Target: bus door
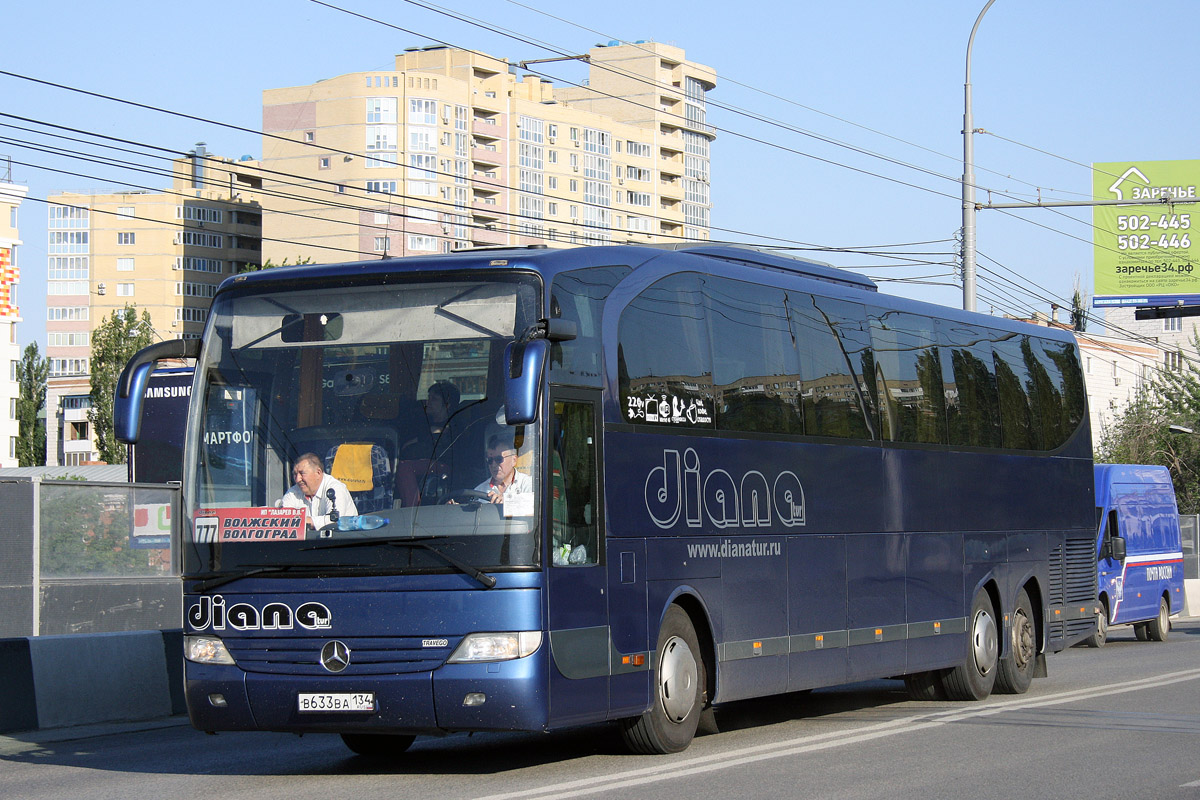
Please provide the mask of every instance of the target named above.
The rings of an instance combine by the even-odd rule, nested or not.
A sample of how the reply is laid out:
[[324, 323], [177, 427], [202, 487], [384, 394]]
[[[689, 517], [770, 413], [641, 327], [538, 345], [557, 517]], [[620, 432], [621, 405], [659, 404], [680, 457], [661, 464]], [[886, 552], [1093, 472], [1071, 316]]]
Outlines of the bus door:
[[554, 727], [595, 720], [607, 714], [610, 643], [603, 529], [600, 477], [599, 391], [557, 389], [551, 394], [546, 464], [547, 485], [547, 614], [550, 650], [550, 722]]

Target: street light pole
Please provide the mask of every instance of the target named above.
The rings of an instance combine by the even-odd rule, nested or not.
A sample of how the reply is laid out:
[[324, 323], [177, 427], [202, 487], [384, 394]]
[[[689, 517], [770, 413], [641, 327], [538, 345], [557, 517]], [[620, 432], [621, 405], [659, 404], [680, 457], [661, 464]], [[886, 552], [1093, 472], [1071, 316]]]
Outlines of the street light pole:
[[964, 98], [963, 134], [964, 138], [964, 163], [962, 183], [962, 252], [963, 278], [963, 309], [973, 312], [976, 308], [976, 227], [975, 182], [973, 166], [973, 125], [971, 99], [971, 55], [975, 34], [984, 15], [995, 0], [987, 0], [972, 28], [967, 47]]

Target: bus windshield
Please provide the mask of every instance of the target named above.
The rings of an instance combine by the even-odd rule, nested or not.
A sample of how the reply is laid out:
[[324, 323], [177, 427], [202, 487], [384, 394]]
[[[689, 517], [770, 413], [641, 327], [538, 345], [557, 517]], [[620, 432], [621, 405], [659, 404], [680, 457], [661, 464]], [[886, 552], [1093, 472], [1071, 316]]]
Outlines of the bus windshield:
[[[220, 295], [213, 303], [210, 333], [200, 365], [199, 396], [188, 434], [195, 443], [185, 476], [188, 527], [184, 534], [184, 575], [217, 578], [251, 570], [267, 574], [386, 574], [536, 567], [540, 474], [536, 426], [506, 426], [503, 408], [504, 346], [539, 317], [540, 287], [535, 276], [510, 273], [411, 277], [405, 282], [305, 284], [304, 289], [238, 290]], [[308, 474], [304, 482], [292, 480], [301, 463]]]

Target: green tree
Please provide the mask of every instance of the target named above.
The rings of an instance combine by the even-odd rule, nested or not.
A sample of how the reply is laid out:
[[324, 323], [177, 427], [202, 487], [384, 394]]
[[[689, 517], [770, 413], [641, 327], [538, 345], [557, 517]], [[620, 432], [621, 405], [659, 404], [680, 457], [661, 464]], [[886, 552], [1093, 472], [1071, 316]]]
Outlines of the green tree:
[[[1189, 514], [1200, 513], [1200, 366], [1188, 359], [1181, 371], [1160, 371], [1157, 377], [1139, 391], [1129, 405], [1102, 434], [1095, 454], [1096, 460], [1105, 463], [1155, 464], [1168, 467], [1173, 481], [1180, 513]], [[1197, 432], [1190, 435], [1172, 431], [1170, 426], [1180, 426]], [[1192, 347], [1200, 346], [1197, 334], [1193, 334]]]
[[149, 313], [143, 309], [140, 319], [135, 306], [127, 305], [122, 309], [116, 310], [93, 332], [91, 353], [90, 384], [91, 408], [88, 413], [100, 460], [110, 464], [126, 463], [126, 448], [115, 439], [113, 417], [113, 396], [119, 376], [129, 359], [140, 349], [150, 344], [154, 333]]
[[17, 444], [17, 454], [19, 466], [41, 466], [46, 464], [46, 433], [44, 416], [39, 419], [39, 414], [45, 406], [49, 361], [40, 355], [37, 343], [31, 343], [25, 349], [18, 366], [18, 379], [19, 395], [17, 399], [17, 417], [19, 424], [19, 438]]
[[1070, 320], [1072, 328], [1078, 332], [1082, 332], [1086, 331], [1087, 314], [1086, 308], [1087, 298], [1082, 292], [1080, 286], [1080, 280], [1078, 274], [1076, 275], [1070, 315]]
[[[255, 264], [249, 263], [244, 265], [239, 269], [239, 273], [264, 270], [284, 266], [290, 266], [286, 257], [280, 264], [275, 264], [269, 259], [261, 264]], [[295, 266], [305, 265], [313, 263], [311, 257], [298, 257], [294, 265]]]

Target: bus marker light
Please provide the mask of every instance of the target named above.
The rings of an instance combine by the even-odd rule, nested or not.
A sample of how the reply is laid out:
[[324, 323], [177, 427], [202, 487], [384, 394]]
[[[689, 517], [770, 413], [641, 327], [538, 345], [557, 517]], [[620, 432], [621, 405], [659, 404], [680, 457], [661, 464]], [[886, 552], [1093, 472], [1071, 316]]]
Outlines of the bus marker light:
[[486, 697], [485, 693], [477, 692], [469, 693], [464, 696], [463, 705], [464, 707], [477, 706], [483, 705], [486, 701]]
[[875, 631], [875, 641], [882, 641], [883, 633], [882, 629], [877, 628]]
[[645, 664], [645, 658], [644, 654], [637, 654], [630, 656], [622, 656], [622, 665], [641, 666]]
[[939, 621], [935, 621], [933, 625], [934, 630], [935, 634], [940, 634], [941, 630], [941, 624]]
[[753, 643], [753, 651], [754, 655], [762, 655], [762, 641], [757, 641]]
[[819, 634], [815, 636], [815, 645], [816, 649], [823, 649], [823, 635]]

